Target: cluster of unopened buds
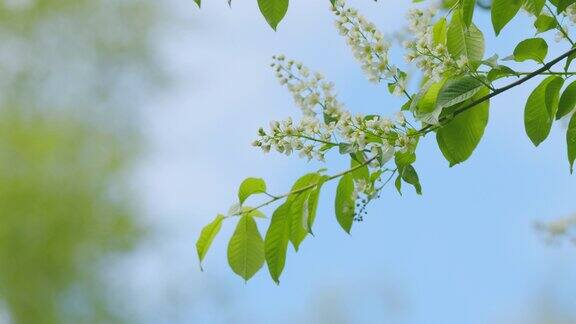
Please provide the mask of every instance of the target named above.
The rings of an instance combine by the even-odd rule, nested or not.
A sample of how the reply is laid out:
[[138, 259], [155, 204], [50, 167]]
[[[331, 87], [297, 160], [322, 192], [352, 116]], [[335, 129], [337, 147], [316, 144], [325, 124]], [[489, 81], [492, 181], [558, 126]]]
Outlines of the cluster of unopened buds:
[[449, 52], [445, 44], [441, 43], [435, 44], [433, 36], [433, 18], [436, 10], [432, 9], [423, 10], [417, 9], [409, 10], [407, 17], [409, 22], [408, 28], [414, 38], [404, 42], [404, 46], [407, 51], [405, 58], [408, 63], [414, 62], [419, 69], [423, 72], [425, 77], [429, 78], [435, 81], [440, 81], [443, 76], [448, 75], [455, 75], [464, 73], [468, 68], [468, 59], [463, 55], [458, 58], [453, 58]]

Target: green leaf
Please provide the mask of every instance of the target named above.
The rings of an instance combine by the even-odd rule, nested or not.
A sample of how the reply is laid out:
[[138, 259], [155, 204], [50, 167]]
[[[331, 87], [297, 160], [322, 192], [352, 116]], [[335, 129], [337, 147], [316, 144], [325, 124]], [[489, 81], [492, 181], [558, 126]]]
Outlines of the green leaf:
[[556, 28], [558, 25], [557, 21], [553, 17], [543, 14], [538, 16], [538, 17], [534, 23], [535, 28], [536, 28], [538, 33], [542, 33], [552, 29]]
[[242, 183], [239, 188], [238, 195], [239, 200], [241, 205], [249, 196], [254, 194], [261, 193], [266, 193], [266, 184], [264, 180], [260, 178], [246, 178]]
[[418, 195], [422, 195], [422, 189], [420, 184], [418, 175], [416, 171], [412, 165], [408, 165], [404, 167], [403, 167], [401, 171], [401, 175], [403, 180], [407, 183], [413, 185]]
[[492, 3], [491, 15], [493, 27], [497, 36], [505, 25], [516, 16], [516, 15], [524, 2], [524, 0], [494, 0]]
[[469, 76], [462, 77], [448, 80], [443, 87], [438, 96], [437, 103], [437, 107], [442, 108], [449, 107], [467, 100], [473, 96], [484, 87], [483, 83], [473, 77]]
[[316, 216], [317, 209], [318, 205], [319, 197], [323, 183], [326, 180], [327, 176], [322, 176], [320, 180], [320, 184], [313, 189], [312, 189], [308, 198], [308, 213], [307, 226], [309, 233], [313, 233], [312, 229]]
[[284, 203], [275, 210], [271, 219], [271, 222], [266, 234], [264, 246], [266, 262], [271, 276], [274, 281], [279, 285], [279, 279], [285, 265], [286, 254], [288, 245], [290, 238], [290, 225], [289, 221], [290, 211], [290, 203]]
[[559, 14], [565, 10], [566, 10], [567, 7], [575, 3], [576, 3], [576, 0], [559, 0], [557, 6], [557, 13]]
[[366, 165], [360, 167], [359, 166], [365, 162], [364, 156], [360, 153], [356, 153], [353, 158], [351, 158], [350, 168], [354, 168], [358, 167], [357, 169], [352, 172], [352, 175], [354, 179], [358, 180], [363, 179], [361, 180], [369, 181], [369, 177], [370, 177], [368, 166]]
[[212, 243], [214, 239], [219, 232], [221, 228], [224, 217], [223, 215], [219, 214], [211, 223], [205, 226], [202, 230], [199, 238], [196, 243], [196, 247], [201, 269], [202, 267], [202, 262]]
[[287, 11], [289, 2], [288, 0], [258, 0], [258, 5], [261, 12], [264, 17], [273, 30], [276, 30], [279, 23], [284, 17]]
[[570, 121], [566, 137], [567, 139], [567, 146], [568, 158], [570, 165], [570, 172], [573, 173], [574, 165], [574, 163], [576, 159], [576, 114], [573, 114]]
[[537, 146], [547, 138], [551, 129], [552, 123], [558, 108], [558, 99], [560, 89], [563, 83], [563, 79], [557, 76], [550, 76], [541, 82], [533, 91], [528, 98], [525, 108], [524, 117], [525, 129], [528, 136], [534, 145]]
[[261, 211], [252, 207], [246, 206], [242, 206], [240, 209], [240, 214], [239, 212], [238, 216], [249, 216], [255, 218], [267, 218]]
[[201, 0], [194, 0], [194, 1], [198, 6], [200, 9], [201, 5]]
[[566, 60], [565, 66], [564, 67], [564, 71], [567, 73], [573, 60], [576, 59], [576, 53], [571, 53]]
[[503, 65], [499, 65], [498, 67], [494, 68], [488, 72], [487, 77], [488, 80], [492, 82], [493, 81], [497, 80], [497, 79], [509, 76], [518, 76], [518, 75], [515, 71], [508, 67]]
[[460, 5], [462, 12], [462, 18], [467, 28], [471, 25], [473, 18], [474, 11], [476, 3], [476, 0], [460, 0]]
[[309, 173], [298, 179], [292, 188], [291, 192], [308, 188], [305, 190], [296, 194], [289, 195], [286, 203], [290, 205], [290, 214], [289, 218], [290, 226], [290, 239], [296, 251], [298, 251], [299, 245], [305, 238], [309, 232], [310, 208], [310, 196], [317, 187], [312, 185], [320, 183], [322, 176], [318, 173]]
[[399, 174], [396, 179], [395, 182], [395, 188], [396, 188], [398, 193], [402, 196], [402, 181], [401, 174]]
[[458, 58], [464, 55], [472, 65], [475, 61], [481, 61], [483, 57], [485, 45], [484, 44], [484, 38], [482, 32], [472, 23], [469, 28], [462, 22], [461, 13], [458, 11], [454, 13], [447, 32], [447, 47], [449, 52], [453, 57]]
[[440, 44], [446, 44], [447, 32], [447, 23], [446, 18], [442, 17], [434, 24], [433, 29], [433, 44], [437, 45]]
[[341, 227], [348, 233], [350, 233], [354, 218], [355, 208], [354, 185], [354, 181], [352, 175], [348, 173], [342, 176], [338, 184], [337, 189], [335, 201], [335, 211], [337, 220]]
[[228, 245], [228, 262], [233, 271], [247, 281], [264, 265], [264, 242], [259, 232], [255, 220], [251, 217], [246, 215], [241, 217], [231, 238]]
[[558, 110], [556, 114], [556, 119], [559, 119], [567, 115], [574, 110], [574, 108], [576, 105], [576, 81], [575, 81], [568, 85], [562, 94], [559, 101]]
[[514, 60], [518, 62], [522, 62], [528, 60], [533, 60], [539, 63], [543, 63], [546, 56], [548, 52], [548, 46], [545, 40], [541, 38], [530, 38], [520, 42], [516, 47], [513, 54], [514, 56]]
[[[489, 114], [489, 101], [485, 101], [459, 114], [439, 129], [436, 135], [437, 142], [441, 151], [449, 163], [451, 167], [468, 159], [471, 155], [479, 143], [484, 133], [485, 128], [488, 122]], [[470, 100], [476, 100], [490, 92], [485, 88]], [[468, 101], [461, 104], [464, 105], [469, 103]]]
[[526, 10], [535, 16], [539, 16], [545, 4], [546, 0], [526, 0], [525, 4], [524, 5]]
[[438, 96], [446, 81], [446, 79], [433, 83], [431, 82], [422, 88], [422, 92], [418, 94], [415, 103], [416, 110], [418, 114], [424, 114], [433, 112], [435, 109]]

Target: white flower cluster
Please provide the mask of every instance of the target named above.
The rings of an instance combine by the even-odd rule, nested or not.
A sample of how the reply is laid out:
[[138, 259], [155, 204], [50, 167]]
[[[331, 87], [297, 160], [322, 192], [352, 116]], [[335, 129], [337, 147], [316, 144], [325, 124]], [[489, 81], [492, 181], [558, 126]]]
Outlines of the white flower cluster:
[[[363, 115], [352, 116], [337, 99], [333, 91], [333, 84], [328, 82], [318, 73], [313, 73], [300, 63], [290, 60], [281, 55], [274, 58], [273, 67], [281, 84], [286, 85], [293, 96], [297, 105], [302, 109], [304, 117], [297, 123], [293, 122], [291, 118], [281, 121], [274, 121], [270, 123], [270, 130], [266, 131], [261, 127], [258, 132], [259, 138], [253, 142], [253, 146], [260, 147], [265, 153], [273, 149], [279, 152], [289, 155], [296, 151], [303, 157], [310, 159], [315, 158], [322, 161], [327, 150], [333, 147], [342, 145], [345, 151], [354, 152], [364, 151], [368, 154], [381, 157], [378, 162], [384, 162], [392, 157], [396, 148], [403, 150], [413, 146], [415, 139], [406, 135], [407, 124], [403, 114], [398, 114], [396, 123], [389, 119], [376, 116], [367, 117]], [[317, 111], [317, 107], [321, 107], [321, 111]]]
[[332, 8], [337, 17], [335, 25], [340, 34], [345, 37], [348, 44], [351, 48], [355, 57], [360, 63], [363, 71], [371, 82], [377, 83], [383, 80], [387, 80], [394, 84], [393, 94], [400, 95], [405, 91], [406, 85], [405, 76], [396, 68], [389, 65], [388, 57], [390, 45], [384, 38], [383, 34], [378, 30], [374, 24], [358, 13], [356, 9], [345, 7], [345, 2], [341, 0], [337, 0]]
[[419, 10], [421, 9], [414, 9], [409, 11], [407, 18], [409, 22], [408, 30], [414, 35], [413, 39], [404, 42], [404, 46], [407, 50], [406, 59], [409, 63], [415, 62], [418, 68], [422, 70], [425, 76], [435, 81], [439, 81], [447, 74], [460, 74], [464, 72], [468, 69], [468, 62], [466, 56], [462, 56], [456, 59], [451, 56], [445, 44], [441, 43], [435, 44], [433, 36], [433, 19], [436, 12], [435, 9]]
[[275, 70], [277, 78], [281, 85], [285, 85], [291, 93], [296, 104], [303, 112], [304, 116], [316, 116], [316, 109], [319, 105], [324, 112], [336, 118], [344, 108], [337, 98], [333, 91], [334, 86], [333, 83], [326, 81], [321, 73], [317, 72], [311, 73], [309, 69], [300, 62], [292, 60], [287, 60], [284, 55], [273, 56], [273, 61], [270, 66]]
[[565, 13], [567, 17], [570, 21], [572, 25], [576, 25], [576, 4], [572, 4], [566, 8]]

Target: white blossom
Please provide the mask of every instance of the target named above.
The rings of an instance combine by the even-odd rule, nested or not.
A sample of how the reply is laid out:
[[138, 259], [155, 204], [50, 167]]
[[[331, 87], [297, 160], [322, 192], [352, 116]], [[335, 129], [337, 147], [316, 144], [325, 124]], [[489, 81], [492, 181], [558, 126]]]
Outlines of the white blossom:
[[334, 85], [325, 79], [323, 75], [309, 70], [302, 63], [286, 59], [283, 55], [275, 56], [272, 65], [281, 84], [286, 86], [291, 93], [303, 114], [302, 118], [296, 122], [289, 118], [282, 121], [270, 121], [269, 130], [258, 129], [258, 138], [251, 145], [260, 148], [266, 153], [272, 150], [288, 155], [297, 152], [300, 157], [310, 160], [314, 159], [324, 161], [326, 151], [338, 145], [345, 153], [362, 152], [370, 158], [378, 156], [380, 159], [373, 159], [372, 166], [378, 167], [380, 163], [390, 160], [396, 149], [407, 150], [414, 142], [414, 138], [406, 135], [407, 129], [405, 116], [401, 113], [397, 114], [395, 122], [388, 118], [376, 116], [366, 116], [362, 114], [351, 115], [337, 99], [334, 93]]
[[422, 70], [425, 76], [435, 81], [439, 81], [447, 74], [461, 74], [468, 70], [468, 63], [467, 58], [463, 55], [457, 58], [452, 57], [443, 43], [435, 43], [433, 37], [433, 19], [437, 10], [430, 8], [426, 10], [414, 9], [409, 11], [407, 18], [409, 23], [408, 29], [414, 37], [403, 44], [407, 51], [405, 58], [408, 63], [414, 62], [418, 68]]
[[372, 22], [368, 21], [364, 16], [360, 15], [356, 9], [352, 8], [345, 8], [345, 1], [339, 0], [334, 5], [333, 10], [337, 17], [335, 25], [340, 35], [344, 36], [355, 57], [361, 65], [363, 71], [371, 82], [377, 83], [383, 80], [387, 80], [393, 83], [401, 83], [398, 90], [393, 93], [402, 94], [405, 87], [405, 76], [397, 69], [391, 66], [388, 59], [390, 46], [389, 42], [385, 40], [383, 35]]

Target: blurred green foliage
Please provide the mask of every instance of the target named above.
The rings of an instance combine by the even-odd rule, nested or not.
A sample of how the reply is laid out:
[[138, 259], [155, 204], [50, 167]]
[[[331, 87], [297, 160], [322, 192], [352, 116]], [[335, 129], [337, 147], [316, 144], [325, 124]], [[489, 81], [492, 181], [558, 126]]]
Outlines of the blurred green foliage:
[[115, 256], [128, 252], [137, 244], [143, 233], [127, 182], [141, 143], [138, 133], [138, 107], [150, 90], [159, 87], [162, 74], [154, 56], [152, 35], [159, 16], [163, 14], [152, 0], [0, 0], [0, 98], [0, 323], [6, 318], [13, 323], [100, 323], [123, 322], [127, 320], [114, 301], [102, 277], [114, 264]]
[[[80, 317], [84, 321], [110, 315], [105, 308], [93, 307], [104, 302], [104, 297], [97, 287], [98, 273], [104, 256], [110, 252], [127, 250], [135, 243], [139, 233], [127, 198], [118, 184], [123, 168], [128, 160], [122, 143], [118, 142], [113, 134], [102, 131], [86, 122], [62, 116], [43, 116], [14, 109], [3, 109], [0, 113], [0, 295], [4, 301], [15, 323], [72, 323]], [[70, 300], [79, 305], [66, 307]]]

